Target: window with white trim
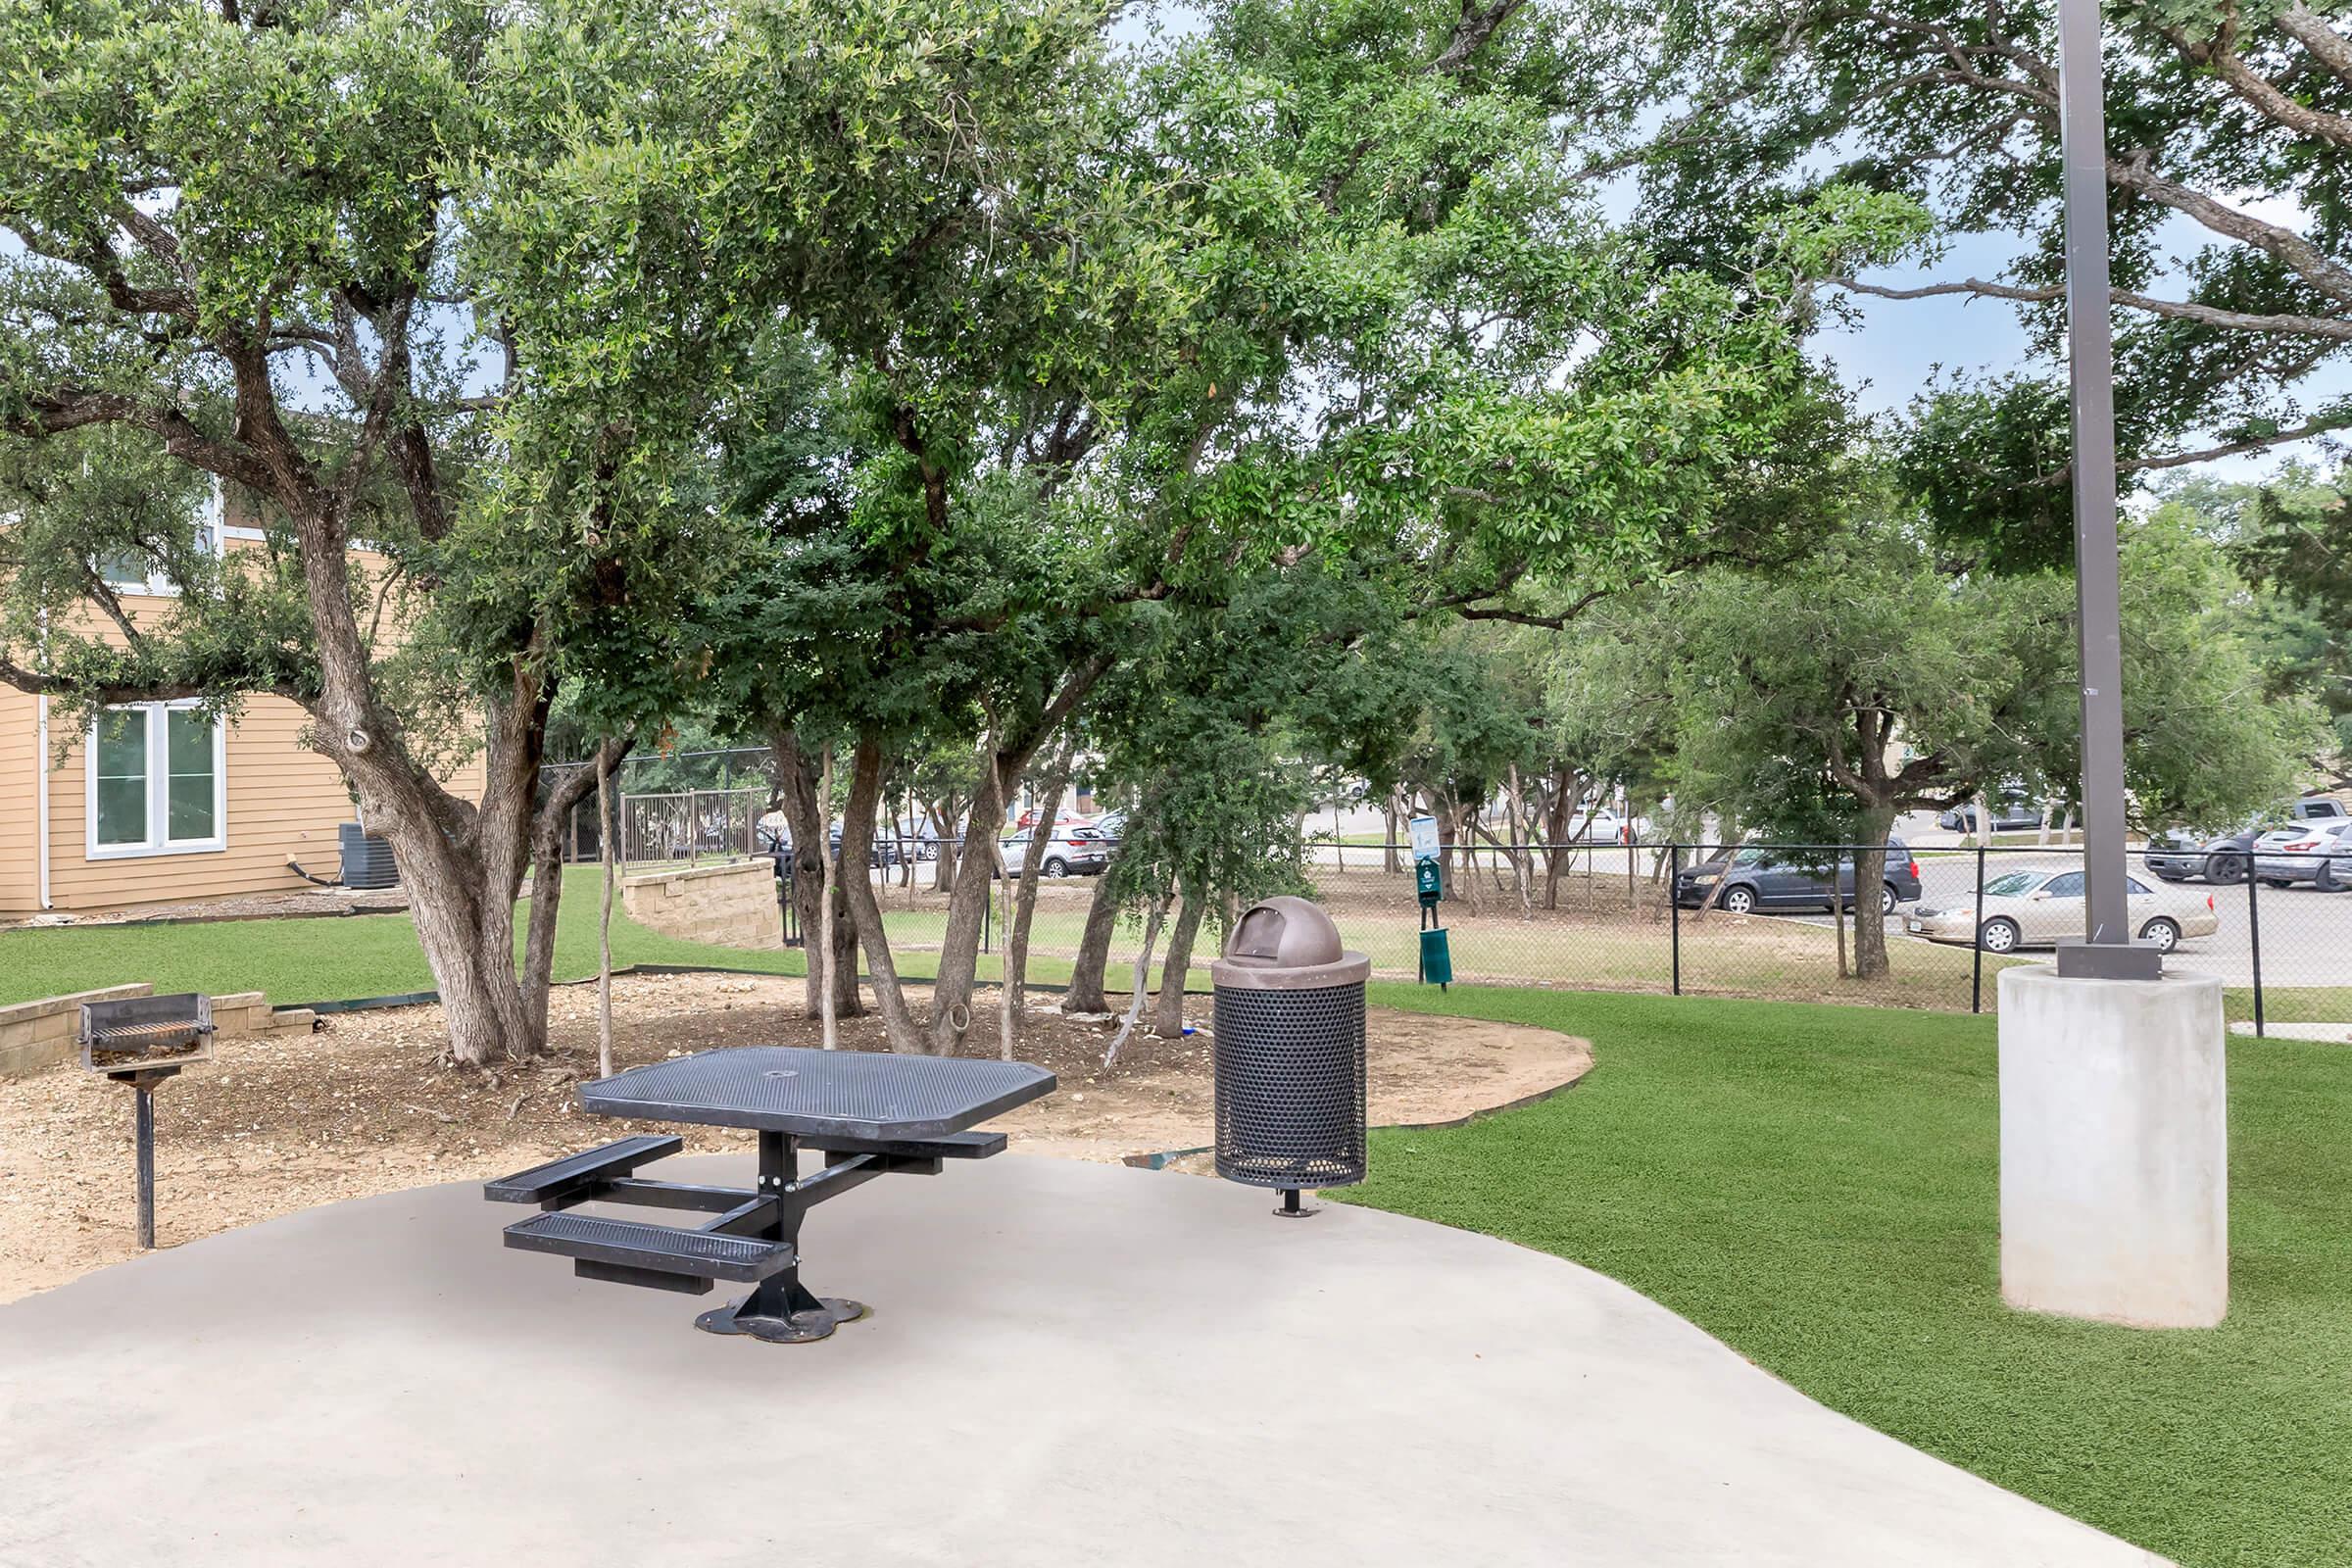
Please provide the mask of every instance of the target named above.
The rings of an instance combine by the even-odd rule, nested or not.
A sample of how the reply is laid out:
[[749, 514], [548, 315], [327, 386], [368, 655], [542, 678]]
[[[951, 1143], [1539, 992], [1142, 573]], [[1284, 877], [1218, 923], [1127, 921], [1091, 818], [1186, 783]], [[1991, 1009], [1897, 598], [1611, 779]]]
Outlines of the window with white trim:
[[139, 704], [104, 710], [92, 725], [87, 749], [85, 826], [88, 858], [94, 859], [219, 851], [225, 848], [224, 725], [208, 717], [192, 703]]

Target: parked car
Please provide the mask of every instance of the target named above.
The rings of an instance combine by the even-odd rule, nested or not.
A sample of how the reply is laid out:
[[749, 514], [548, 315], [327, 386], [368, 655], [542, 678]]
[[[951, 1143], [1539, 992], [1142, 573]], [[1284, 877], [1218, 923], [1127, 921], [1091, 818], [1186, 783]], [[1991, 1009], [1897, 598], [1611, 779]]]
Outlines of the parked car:
[[886, 838], [898, 847], [902, 856], [923, 862], [935, 860], [939, 853], [939, 838], [936, 830], [926, 819], [910, 818], [900, 822], [883, 822], [877, 828], [877, 839]]
[[[1111, 846], [1092, 825], [1059, 825], [1052, 838], [1047, 841], [1040, 869], [1043, 876], [1098, 875], [1107, 867]], [[1031, 834], [1024, 828], [1001, 839], [1005, 874], [1017, 875], [1024, 861]]]
[[2308, 882], [2321, 892], [2352, 891], [2352, 817], [2327, 821], [2309, 822], [2265, 833], [2255, 842], [2254, 870], [2267, 886], [2282, 888]]
[[[1991, 805], [1988, 812], [1994, 832], [2039, 829], [2042, 822], [2042, 808], [2022, 795], [2005, 795]], [[1974, 833], [1976, 813], [1974, 804], [1943, 811], [1937, 819], [1939, 828], [1953, 832]]]
[[[1675, 893], [1677, 903], [1686, 907], [1699, 907], [1721, 884], [1716, 906], [1730, 912], [1742, 913], [1790, 908], [1820, 909], [1831, 907], [1831, 880], [1825, 868], [1769, 847], [1749, 847], [1718, 855], [1677, 874]], [[1891, 913], [1899, 904], [1917, 900], [1923, 892], [1917, 863], [1902, 840], [1889, 838], [1879, 904], [1882, 913]], [[1854, 906], [1854, 863], [1850, 856], [1841, 858], [1838, 873], [1838, 905], [1849, 909]]]
[[1123, 840], [1126, 812], [1122, 810], [1112, 810], [1102, 814], [1095, 818], [1092, 825], [1098, 836], [1113, 849]]
[[1637, 842], [1650, 831], [1651, 823], [1644, 817], [1636, 815], [1629, 818], [1607, 807], [1589, 812], [1580, 811], [1571, 820], [1567, 834], [1568, 841], [1574, 843], [1629, 844]]
[[2201, 835], [2182, 828], [2160, 834], [2150, 839], [2145, 858], [2146, 870], [2166, 881], [2181, 881], [2201, 874], [2209, 883], [2231, 885], [2244, 881], [2253, 858], [2256, 841], [2268, 831], [2289, 828], [2299, 823], [2329, 824], [2352, 820], [2343, 803], [2328, 797], [2307, 797], [2296, 800], [2242, 826], [2236, 832], [2221, 835]]
[[[778, 876], [789, 877], [793, 851], [792, 835], [788, 824], [763, 818], [757, 826], [757, 840], [760, 852], [775, 860]], [[896, 840], [887, 836], [887, 828], [878, 827], [868, 853], [868, 868], [896, 867], [900, 862], [902, 849]], [[842, 824], [835, 822], [829, 832], [830, 858], [837, 864], [840, 857], [843, 837]]]
[[[1934, 941], [1981, 944], [1986, 952], [2000, 954], [2026, 947], [2047, 947], [2084, 934], [2084, 874], [2081, 869], [2042, 867], [2012, 870], [1985, 882], [1982, 901], [1966, 900], [1946, 907], [1915, 909], [1904, 921], [1905, 931]], [[2134, 935], [2168, 953], [2183, 939], [2211, 935], [2220, 926], [2214, 896], [2148, 884], [2129, 876], [2127, 905]]]

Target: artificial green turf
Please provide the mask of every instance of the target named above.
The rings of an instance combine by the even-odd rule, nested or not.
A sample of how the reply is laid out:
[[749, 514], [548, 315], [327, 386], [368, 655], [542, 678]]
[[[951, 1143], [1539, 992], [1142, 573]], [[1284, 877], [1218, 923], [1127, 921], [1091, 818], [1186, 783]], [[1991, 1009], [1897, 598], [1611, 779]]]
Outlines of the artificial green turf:
[[2137, 1332], [2020, 1314], [2001, 1306], [1997, 1289], [1995, 1022], [1988, 1018], [1705, 999], [1375, 985], [1375, 1003], [1546, 1026], [1592, 1039], [1597, 1066], [1572, 1093], [1456, 1130], [1374, 1135], [1369, 1182], [1345, 1197], [1547, 1250], [1615, 1277], [1689, 1318], [1819, 1400], [1995, 1482], [2186, 1564], [2337, 1567], [2352, 1562], [2352, 1166], [2344, 1157], [2352, 1111], [2352, 1053], [2339, 1046], [2233, 1038], [2230, 1049], [2232, 1311], [2217, 1331]]

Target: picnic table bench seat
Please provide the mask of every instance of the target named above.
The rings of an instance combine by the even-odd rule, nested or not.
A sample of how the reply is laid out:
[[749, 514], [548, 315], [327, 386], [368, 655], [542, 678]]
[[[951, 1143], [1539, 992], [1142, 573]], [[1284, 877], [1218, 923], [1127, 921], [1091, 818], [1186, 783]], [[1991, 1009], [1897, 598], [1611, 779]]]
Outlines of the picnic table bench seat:
[[547, 1203], [589, 1193], [612, 1180], [682, 1150], [682, 1138], [672, 1135], [648, 1135], [626, 1138], [486, 1183], [483, 1196], [493, 1201]]
[[864, 1153], [892, 1155], [914, 1159], [979, 1159], [1002, 1153], [1008, 1144], [1005, 1133], [973, 1130], [909, 1140], [873, 1139], [836, 1135], [812, 1136], [802, 1140], [802, 1147], [828, 1153], [857, 1154]]
[[583, 1263], [607, 1265], [613, 1269], [689, 1277], [706, 1290], [713, 1279], [756, 1283], [792, 1266], [797, 1260], [796, 1248], [788, 1243], [559, 1211], [548, 1211], [505, 1229], [507, 1247], [569, 1256]]

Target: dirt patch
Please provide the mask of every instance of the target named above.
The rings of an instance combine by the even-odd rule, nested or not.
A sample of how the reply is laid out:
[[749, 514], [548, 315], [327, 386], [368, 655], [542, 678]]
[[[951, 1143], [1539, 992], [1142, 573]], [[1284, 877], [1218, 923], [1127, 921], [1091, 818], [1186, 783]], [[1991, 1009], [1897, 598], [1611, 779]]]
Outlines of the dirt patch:
[[[164, 1247], [329, 1201], [444, 1181], [486, 1179], [635, 1131], [677, 1132], [694, 1153], [751, 1149], [749, 1133], [622, 1123], [578, 1112], [572, 1087], [595, 1072], [595, 987], [559, 987], [551, 1002], [552, 1057], [474, 1074], [437, 1065], [446, 1039], [438, 1005], [333, 1014], [319, 1034], [221, 1042], [218, 1054], [156, 1092], [158, 1242]], [[134, 1254], [130, 1093], [70, 1066], [0, 1085], [0, 1301], [48, 1288]], [[1130, 1038], [1113, 1071], [1100, 1067], [1108, 1025], [1068, 1021], [1043, 1004], [1033, 1006], [1018, 1054], [1057, 1072], [1059, 1093], [995, 1122], [1025, 1152], [1102, 1159], [1196, 1147], [1209, 1142], [1213, 1107], [1208, 1035]], [[1545, 1030], [1378, 1010], [1371, 1015], [1371, 1111], [1375, 1123], [1445, 1121], [1571, 1082], [1591, 1065], [1586, 1044]], [[802, 982], [791, 978], [626, 975], [615, 983], [616, 1064], [619, 1068], [726, 1045], [817, 1043], [817, 1024], [801, 1016]], [[995, 1055], [995, 994], [983, 993], [969, 1051]], [[843, 1020], [844, 1047], [881, 1049], [877, 1019]], [[1200, 998], [1194, 1015], [1205, 1024], [1209, 1002]]]

